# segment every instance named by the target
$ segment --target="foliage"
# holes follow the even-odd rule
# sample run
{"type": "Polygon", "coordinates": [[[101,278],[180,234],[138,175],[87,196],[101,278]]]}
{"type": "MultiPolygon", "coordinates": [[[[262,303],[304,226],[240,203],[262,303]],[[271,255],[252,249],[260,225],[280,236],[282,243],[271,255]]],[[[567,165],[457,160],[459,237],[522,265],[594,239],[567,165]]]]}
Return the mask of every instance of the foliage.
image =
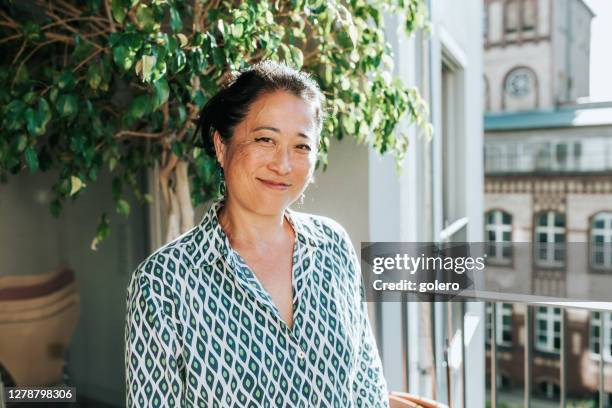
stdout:
{"type": "MultiPolygon", "coordinates": [[[[193,144],[193,119],[227,73],[266,58],[280,60],[313,73],[328,98],[328,115],[322,136],[320,161],[325,167],[330,138],[349,136],[375,147],[380,153],[392,152],[400,163],[407,149],[407,136],[393,131],[404,114],[428,133],[427,110],[416,89],[408,89],[392,76],[392,53],[384,38],[383,16],[387,13],[401,13],[408,33],[425,25],[425,8],[421,0],[308,0],[274,1],[84,0],[35,0],[23,2],[0,1],[0,47],[4,60],[0,66],[0,179],[6,180],[10,174],[56,170],[59,176],[53,187],[52,213],[59,214],[66,199],[76,199],[106,167],[112,174],[115,211],[128,216],[130,209],[125,193],[131,190],[140,201],[151,201],[151,197],[141,191],[137,175],[145,168],[160,165],[166,205],[170,205],[177,162],[188,162],[191,182],[191,205],[197,205],[216,195],[218,182],[215,162],[193,144]]],[[[94,245],[108,235],[108,215],[102,214],[94,245]]]]}

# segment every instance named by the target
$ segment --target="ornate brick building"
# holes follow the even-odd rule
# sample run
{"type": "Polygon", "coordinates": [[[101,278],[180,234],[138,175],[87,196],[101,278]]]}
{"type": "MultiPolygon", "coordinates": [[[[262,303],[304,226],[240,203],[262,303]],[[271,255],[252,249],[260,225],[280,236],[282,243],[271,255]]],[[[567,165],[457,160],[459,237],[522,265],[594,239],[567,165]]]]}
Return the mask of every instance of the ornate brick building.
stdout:
{"type": "MultiPolygon", "coordinates": [[[[612,102],[587,102],[589,86],[590,24],[594,14],[582,0],[485,0],[484,60],[485,146],[485,238],[491,242],[534,242],[533,271],[565,290],[573,256],[570,243],[578,242],[589,243],[585,269],[596,275],[612,273],[612,102]]],[[[527,309],[525,304],[497,303],[496,310],[497,385],[509,395],[525,386],[525,364],[530,364],[531,393],[543,399],[582,400],[593,398],[599,400],[599,384],[603,383],[602,404],[607,407],[612,405],[612,317],[610,312],[531,305],[533,329],[525,336],[527,309]],[[526,344],[532,349],[531,359],[525,359],[526,344]]],[[[491,351],[488,351],[487,370],[491,371],[491,351]]],[[[511,261],[511,252],[498,255],[511,261]]]]}

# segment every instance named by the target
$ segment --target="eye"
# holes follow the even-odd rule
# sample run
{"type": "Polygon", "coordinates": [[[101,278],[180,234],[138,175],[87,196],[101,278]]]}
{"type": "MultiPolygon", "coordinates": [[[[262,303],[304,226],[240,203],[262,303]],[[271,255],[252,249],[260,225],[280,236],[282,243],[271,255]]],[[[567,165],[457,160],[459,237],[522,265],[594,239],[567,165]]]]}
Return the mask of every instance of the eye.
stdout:
{"type": "Polygon", "coordinates": [[[296,146],[298,149],[307,151],[311,151],[311,147],[307,144],[300,144],[296,146]]]}
{"type": "Polygon", "coordinates": [[[254,139],[257,142],[261,143],[268,144],[273,142],[273,139],[269,137],[258,137],[254,139]]]}

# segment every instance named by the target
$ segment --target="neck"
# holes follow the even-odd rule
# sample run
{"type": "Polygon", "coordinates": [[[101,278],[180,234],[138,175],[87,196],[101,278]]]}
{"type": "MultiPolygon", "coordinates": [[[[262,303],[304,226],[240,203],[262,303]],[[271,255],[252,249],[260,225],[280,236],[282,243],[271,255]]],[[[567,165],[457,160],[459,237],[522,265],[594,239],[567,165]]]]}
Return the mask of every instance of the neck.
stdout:
{"type": "Polygon", "coordinates": [[[287,232],[291,233],[291,229],[284,217],[284,211],[277,214],[259,214],[249,210],[227,197],[225,203],[218,216],[220,225],[228,237],[230,244],[236,248],[264,248],[271,244],[278,242],[284,242],[287,238],[287,232]]]}

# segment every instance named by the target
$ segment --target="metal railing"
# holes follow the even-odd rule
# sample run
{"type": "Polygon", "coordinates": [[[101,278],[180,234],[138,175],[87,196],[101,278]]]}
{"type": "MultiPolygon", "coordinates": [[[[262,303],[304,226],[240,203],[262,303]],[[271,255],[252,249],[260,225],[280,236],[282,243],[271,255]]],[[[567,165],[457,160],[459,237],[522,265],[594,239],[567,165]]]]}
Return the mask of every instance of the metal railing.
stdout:
{"type": "MultiPolygon", "coordinates": [[[[532,404],[533,391],[534,333],[534,311],[536,307],[545,305],[550,307],[561,308],[561,339],[559,357],[559,382],[560,386],[559,405],[564,408],[568,403],[567,391],[568,387],[568,336],[567,309],[584,309],[590,312],[601,311],[601,321],[599,333],[598,390],[598,408],[607,408],[606,401],[606,394],[604,386],[605,347],[604,336],[605,331],[604,318],[604,311],[611,313],[610,309],[595,309],[588,307],[583,307],[576,302],[564,304],[556,302],[552,304],[539,303],[526,305],[524,339],[524,387],[523,404],[525,408],[530,408],[532,404]]],[[[498,327],[497,309],[499,305],[495,302],[491,302],[490,333],[490,398],[491,408],[499,407],[498,365],[499,361],[497,338],[496,334],[498,327]]]]}

